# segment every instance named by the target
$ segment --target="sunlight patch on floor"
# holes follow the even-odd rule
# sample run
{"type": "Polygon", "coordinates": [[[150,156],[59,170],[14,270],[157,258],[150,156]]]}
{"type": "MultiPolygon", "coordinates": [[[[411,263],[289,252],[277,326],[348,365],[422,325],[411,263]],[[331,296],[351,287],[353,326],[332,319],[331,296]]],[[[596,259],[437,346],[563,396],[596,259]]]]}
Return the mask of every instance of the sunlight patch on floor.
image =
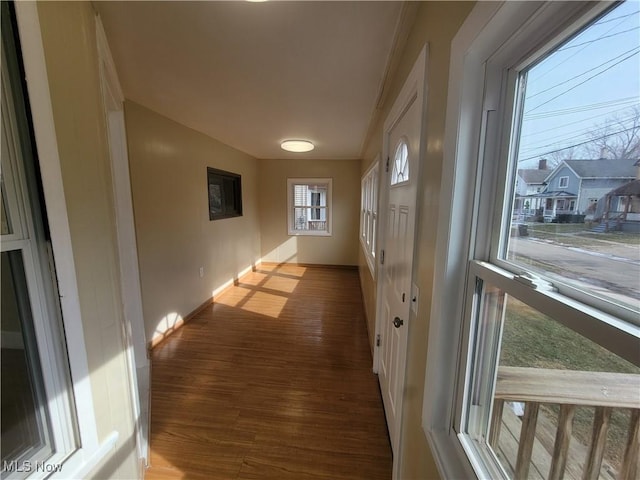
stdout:
{"type": "Polygon", "coordinates": [[[244,310],[274,318],[278,318],[287,302],[287,298],[282,296],[270,294],[262,292],[255,292],[253,296],[241,307],[244,310]]]}
{"type": "Polygon", "coordinates": [[[231,289],[226,292],[222,295],[215,299],[215,303],[225,305],[231,307],[235,307],[241,302],[250,294],[254,291],[247,288],[237,286],[231,289]]]}
{"type": "Polygon", "coordinates": [[[170,335],[180,327],[184,324],[183,316],[176,312],[172,312],[161,318],[157,324],[152,337],[152,344],[156,344],[164,338],[170,335]]]}
{"type": "Polygon", "coordinates": [[[302,277],[305,273],[307,269],[306,267],[300,266],[293,266],[289,268],[288,267],[286,274],[286,275],[293,276],[302,277]]]}
{"type": "Polygon", "coordinates": [[[178,469],[170,462],[156,452],[151,449],[151,457],[150,462],[153,467],[145,471],[145,475],[144,476],[145,480],[181,480],[185,478],[185,473],[178,469]]]}
{"type": "Polygon", "coordinates": [[[251,285],[255,286],[260,284],[262,282],[267,278],[267,275],[262,273],[255,272],[245,276],[238,282],[242,285],[251,285]]]}
{"type": "Polygon", "coordinates": [[[295,289],[299,282],[299,281],[294,279],[283,277],[271,277],[264,283],[263,287],[268,289],[275,290],[287,293],[292,293],[295,289]]]}

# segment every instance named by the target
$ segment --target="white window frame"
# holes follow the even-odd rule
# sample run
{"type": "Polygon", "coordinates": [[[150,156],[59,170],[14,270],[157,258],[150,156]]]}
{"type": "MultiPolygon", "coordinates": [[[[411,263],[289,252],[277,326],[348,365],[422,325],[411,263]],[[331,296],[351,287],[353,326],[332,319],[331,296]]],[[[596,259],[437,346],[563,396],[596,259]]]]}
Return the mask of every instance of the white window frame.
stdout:
{"type": "Polygon", "coordinates": [[[104,432],[99,436],[92,392],[90,372],[84,334],[69,223],[67,213],[65,196],[45,59],[37,6],[36,2],[14,2],[29,97],[41,176],[55,262],[68,353],[80,446],[64,459],[61,470],[48,476],[45,472],[34,472],[29,478],[41,478],[58,479],[86,477],[99,462],[114,450],[119,436],[118,431],[104,432]]]}
{"type": "Polygon", "coordinates": [[[375,160],[362,177],[361,182],[361,204],[360,227],[360,241],[364,256],[370,272],[374,280],[376,275],[376,258],[378,219],[378,202],[379,180],[379,167],[380,155],[378,154],[375,160]]]}
{"type": "Polygon", "coordinates": [[[443,168],[433,293],[430,316],[423,410],[423,427],[442,478],[502,478],[504,473],[493,456],[467,435],[461,433],[461,406],[468,374],[466,359],[469,353],[468,340],[471,325],[469,293],[477,275],[500,286],[518,289],[518,296],[557,319],[561,313],[567,313],[565,324],[573,325],[587,317],[590,326],[580,332],[602,344],[600,338],[614,334],[615,341],[602,345],[619,354],[637,346],[638,329],[609,313],[580,304],[579,296],[569,300],[562,292],[547,291],[514,282],[514,273],[481,261],[490,258],[492,236],[499,234],[499,222],[494,218],[495,208],[490,199],[501,200],[505,189],[496,191],[506,174],[507,165],[489,165],[507,144],[512,121],[509,100],[505,104],[501,88],[492,90],[491,85],[505,86],[510,80],[501,65],[524,65],[543,50],[550,49],[569,32],[575,32],[588,20],[612,5],[581,2],[478,2],[452,42],[443,168]],[[507,132],[500,141],[499,132],[507,132]],[[624,345],[616,344],[620,339],[624,345]]]}
{"type": "Polygon", "coordinates": [[[287,213],[288,235],[295,236],[332,236],[332,178],[287,178],[287,213]],[[326,207],[320,207],[312,205],[294,206],[294,189],[296,185],[308,185],[311,184],[323,184],[327,185],[327,198],[326,207]],[[306,209],[322,208],[326,210],[325,230],[294,230],[295,220],[295,208],[308,208],[306,209]]]}
{"type": "MultiPolygon", "coordinates": [[[[10,336],[3,332],[3,346],[6,340],[20,341],[19,348],[32,353],[37,365],[29,367],[38,384],[42,381],[43,392],[37,386],[34,393],[47,402],[35,407],[50,420],[44,429],[52,454],[30,449],[17,459],[20,466],[26,461],[50,464],[60,463],[76,446],[73,405],[69,396],[57,394],[69,388],[66,350],[57,314],[56,293],[46,274],[49,268],[45,236],[33,192],[32,179],[22,161],[23,157],[30,158],[30,154],[25,151],[21,131],[24,125],[16,113],[18,107],[15,103],[12,81],[3,67],[2,74],[3,94],[2,103],[7,116],[3,115],[2,133],[8,152],[2,159],[2,171],[12,234],[2,235],[1,251],[8,254],[17,253],[22,261],[26,291],[15,293],[24,295],[23,300],[29,307],[33,338],[24,331],[10,336]],[[23,336],[27,337],[26,345],[22,341],[23,336]]],[[[6,478],[20,478],[20,472],[9,473],[6,478]]],[[[3,58],[5,53],[3,44],[3,58]]]]}
{"type": "Polygon", "coordinates": [[[559,188],[564,189],[568,188],[569,184],[569,176],[563,176],[559,177],[559,184],[558,182],[559,188]]]}

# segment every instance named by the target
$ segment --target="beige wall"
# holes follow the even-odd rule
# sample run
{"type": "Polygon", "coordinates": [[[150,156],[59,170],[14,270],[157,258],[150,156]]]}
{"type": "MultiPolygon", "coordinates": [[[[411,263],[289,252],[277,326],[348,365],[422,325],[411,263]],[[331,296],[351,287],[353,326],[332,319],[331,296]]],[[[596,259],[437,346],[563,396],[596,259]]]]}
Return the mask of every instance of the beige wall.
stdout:
{"type": "Polygon", "coordinates": [[[146,335],[148,340],[160,335],[175,323],[212,297],[214,291],[260,259],[260,239],[257,197],[257,164],[254,158],[128,100],[125,105],[133,201],[141,280],[146,335]],[[240,174],[242,178],[243,216],[213,221],[209,221],[207,187],[207,166],[240,174]],[[204,278],[199,277],[199,268],[204,267],[204,278]]]}
{"type": "Polygon", "coordinates": [[[263,261],[335,265],[358,265],[358,245],[360,194],[360,160],[333,160],[329,161],[315,160],[259,160],[259,171],[260,226],[263,261]],[[332,178],[332,235],[328,237],[304,236],[289,236],[287,225],[287,177],[317,177],[332,178]]]}
{"type": "Polygon", "coordinates": [[[120,432],[116,449],[93,475],[97,478],[137,478],[137,472],[131,401],[123,344],[120,334],[122,315],[112,188],[104,115],[99,81],[94,12],[89,2],[41,2],[38,6],[49,83],[78,285],[80,305],[99,437],[101,441],[114,430],[120,432]]]}
{"type": "MultiPolygon", "coordinates": [[[[393,79],[388,96],[375,125],[375,133],[367,145],[365,159],[361,166],[361,173],[366,170],[378,152],[382,152],[382,133],[383,123],[393,103],[424,44],[429,43],[429,61],[427,67],[428,96],[427,101],[427,143],[426,156],[422,159],[423,165],[422,187],[419,195],[421,206],[417,229],[417,260],[414,278],[420,290],[419,310],[417,315],[412,314],[410,325],[406,379],[403,405],[401,475],[402,479],[430,479],[439,477],[436,467],[421,426],[421,421],[428,335],[429,317],[434,270],[437,216],[440,191],[449,187],[441,184],[441,178],[443,155],[442,148],[444,132],[450,48],[451,41],[473,6],[473,2],[442,2],[433,1],[421,3],[397,71],[393,79]]],[[[375,298],[374,283],[363,280],[363,293],[367,312],[375,312],[375,298]]],[[[370,274],[361,254],[360,259],[361,279],[370,274]]],[[[371,315],[369,319],[370,332],[374,327],[374,320],[371,315]]]]}

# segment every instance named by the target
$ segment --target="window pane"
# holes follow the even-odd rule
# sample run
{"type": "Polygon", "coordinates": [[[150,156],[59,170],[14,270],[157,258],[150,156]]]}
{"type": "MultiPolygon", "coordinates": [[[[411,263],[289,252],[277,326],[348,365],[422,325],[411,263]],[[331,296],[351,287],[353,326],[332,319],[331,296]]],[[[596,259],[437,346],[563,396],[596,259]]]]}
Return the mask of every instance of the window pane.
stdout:
{"type": "Polygon", "coordinates": [[[294,208],[294,230],[299,231],[326,231],[326,208],[294,208]]]}
{"type": "Polygon", "coordinates": [[[497,378],[493,391],[486,395],[486,383],[493,384],[493,375],[489,380],[478,377],[471,390],[472,414],[473,408],[480,409],[477,435],[485,436],[508,475],[513,478],[550,478],[550,471],[554,462],[554,445],[562,415],[569,414],[571,428],[564,430],[570,441],[564,478],[582,478],[594,429],[599,423],[595,416],[608,407],[611,411],[601,468],[603,478],[617,478],[623,462],[630,423],[631,408],[639,409],[640,368],[628,362],[495,287],[482,285],[482,300],[478,306],[479,344],[474,360],[480,369],[490,366],[492,361],[497,363],[497,378]],[[532,434],[533,444],[529,461],[518,465],[517,457],[522,441],[522,429],[532,434]],[[530,416],[532,429],[526,425],[530,416]],[[500,351],[497,357],[488,353],[500,351]],[[493,410],[491,418],[488,413],[492,405],[493,410]]]}
{"type": "Polygon", "coordinates": [[[640,99],[640,37],[638,33],[640,2],[624,2],[522,74],[520,84],[522,107],[521,122],[513,142],[518,162],[511,178],[512,195],[507,204],[511,210],[510,223],[504,231],[503,251],[499,253],[500,257],[640,312],[640,99]]]}
{"type": "Polygon", "coordinates": [[[21,251],[2,252],[1,265],[1,319],[2,337],[1,360],[1,407],[2,463],[36,458],[41,462],[52,454],[50,426],[46,408],[46,400],[33,328],[30,304],[21,251]]]}
{"type": "Polygon", "coordinates": [[[302,185],[297,183],[294,187],[294,206],[327,206],[327,196],[328,186],[325,184],[316,185],[308,184],[302,185]]]}
{"type": "Polygon", "coordinates": [[[371,255],[375,258],[376,242],[375,244],[376,238],[377,216],[374,214],[372,218],[371,237],[371,255]]]}
{"type": "Polygon", "coordinates": [[[409,169],[408,146],[404,137],[397,146],[395,151],[391,179],[391,185],[395,185],[399,183],[407,181],[409,178],[409,169]]]}

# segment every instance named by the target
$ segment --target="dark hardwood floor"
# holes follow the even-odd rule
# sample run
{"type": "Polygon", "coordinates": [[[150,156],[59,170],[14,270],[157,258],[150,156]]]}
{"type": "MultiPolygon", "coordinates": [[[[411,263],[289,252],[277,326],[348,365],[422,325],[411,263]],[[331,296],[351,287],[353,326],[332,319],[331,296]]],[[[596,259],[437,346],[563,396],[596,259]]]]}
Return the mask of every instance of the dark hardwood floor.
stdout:
{"type": "Polygon", "coordinates": [[[372,360],[368,343],[357,271],[337,268],[261,265],[217,298],[215,304],[198,315],[153,351],[151,418],[151,466],[146,475],[147,479],[383,479],[390,480],[392,460],[377,379],[371,370],[372,360]]]}

